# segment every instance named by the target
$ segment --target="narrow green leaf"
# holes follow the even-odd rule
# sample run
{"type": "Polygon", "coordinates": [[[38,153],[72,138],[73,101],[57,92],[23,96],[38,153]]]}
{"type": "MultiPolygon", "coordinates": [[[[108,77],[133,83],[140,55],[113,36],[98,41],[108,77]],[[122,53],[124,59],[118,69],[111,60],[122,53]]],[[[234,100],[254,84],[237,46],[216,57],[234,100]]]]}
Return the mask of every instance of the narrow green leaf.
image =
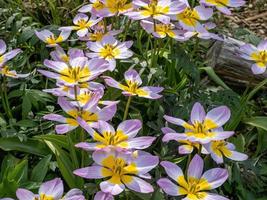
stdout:
{"type": "Polygon", "coordinates": [[[52,158],[52,155],[47,155],[47,156],[40,160],[38,164],[33,168],[31,176],[31,180],[37,182],[42,182],[44,179],[48,170],[51,158],[52,158]]]}
{"type": "Polygon", "coordinates": [[[267,117],[265,116],[257,116],[252,118],[246,119],[245,118],[244,123],[248,124],[255,127],[261,128],[267,131],[267,117]]]}

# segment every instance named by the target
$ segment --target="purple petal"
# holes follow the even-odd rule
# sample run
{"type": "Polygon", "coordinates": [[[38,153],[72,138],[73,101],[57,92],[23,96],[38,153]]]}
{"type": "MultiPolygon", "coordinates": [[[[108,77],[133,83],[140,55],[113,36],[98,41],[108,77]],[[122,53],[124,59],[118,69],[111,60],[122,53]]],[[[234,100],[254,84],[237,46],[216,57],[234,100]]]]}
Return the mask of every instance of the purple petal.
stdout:
{"type": "Polygon", "coordinates": [[[252,69],[253,74],[257,74],[255,75],[259,74],[263,74],[266,70],[266,66],[264,66],[260,65],[256,63],[254,64],[253,64],[251,69],[252,69]]]}
{"type": "Polygon", "coordinates": [[[204,120],[206,115],[205,111],[203,107],[200,103],[196,102],[198,103],[195,103],[193,107],[191,112],[191,116],[190,119],[192,123],[198,122],[202,123],[204,120]]]}
{"type": "Polygon", "coordinates": [[[82,142],[77,144],[76,143],[75,147],[80,148],[86,151],[94,151],[98,149],[98,148],[97,146],[101,143],[92,143],[82,142]]]}
{"type": "MultiPolygon", "coordinates": [[[[259,51],[262,51],[267,50],[267,38],[266,40],[262,40],[258,45],[257,47],[259,51]]],[[[1,46],[1,45],[0,44],[0,46],[1,46]]],[[[1,53],[0,52],[0,54],[1,54],[1,53]]]]}
{"type": "Polygon", "coordinates": [[[128,136],[128,138],[134,138],[142,127],[142,124],[140,120],[135,119],[133,120],[126,120],[119,124],[118,129],[117,127],[117,132],[121,132],[128,136]]]}
{"type": "Polygon", "coordinates": [[[6,44],[1,38],[0,41],[0,56],[5,53],[7,46],[6,48],[6,44]]]}
{"type": "Polygon", "coordinates": [[[52,196],[55,199],[60,199],[63,195],[64,189],[62,180],[59,178],[55,178],[55,179],[48,181],[42,184],[39,189],[39,195],[44,194],[48,196],[52,196]]]}
{"type": "Polygon", "coordinates": [[[66,118],[60,115],[56,114],[46,114],[48,115],[44,115],[43,118],[44,119],[48,120],[53,121],[59,122],[66,123],[66,118]]]}
{"type": "Polygon", "coordinates": [[[19,188],[18,190],[17,188],[16,195],[18,199],[19,200],[34,200],[35,198],[34,192],[33,194],[31,191],[24,189],[19,188]]]}
{"type": "Polygon", "coordinates": [[[135,83],[139,86],[143,83],[142,82],[141,78],[136,70],[132,69],[129,69],[131,70],[127,70],[124,74],[124,77],[127,83],[128,82],[135,83]]]}
{"type": "Polygon", "coordinates": [[[229,108],[225,106],[220,106],[218,107],[213,109],[207,113],[206,117],[204,122],[207,128],[212,129],[219,127],[221,127],[223,125],[230,119],[231,113],[229,108]]]}
{"type": "Polygon", "coordinates": [[[144,149],[150,147],[153,142],[156,138],[157,137],[146,136],[142,136],[144,137],[140,137],[129,139],[127,142],[128,145],[127,148],[134,149],[144,149]]]}
{"type": "Polygon", "coordinates": [[[201,190],[207,190],[214,189],[219,187],[226,181],[228,177],[228,173],[226,169],[218,168],[214,168],[205,172],[201,178],[201,180],[203,179],[208,181],[209,184],[208,185],[204,184],[203,185],[201,188],[201,190]]]}
{"type": "Polygon", "coordinates": [[[100,187],[103,192],[109,193],[113,195],[117,195],[121,193],[125,188],[126,187],[122,184],[116,184],[112,183],[108,180],[100,183],[100,187]]]}
{"type": "Polygon", "coordinates": [[[193,177],[197,179],[200,179],[201,176],[203,171],[204,165],[203,159],[198,155],[196,154],[191,161],[189,165],[189,167],[187,173],[187,177],[193,177]]]}
{"type": "Polygon", "coordinates": [[[236,151],[229,151],[232,153],[228,154],[224,154],[225,156],[226,157],[232,160],[237,161],[243,161],[248,159],[248,156],[246,154],[240,153],[236,151]]]}
{"type": "Polygon", "coordinates": [[[90,166],[92,167],[87,167],[78,169],[72,172],[74,173],[74,174],[81,177],[89,179],[99,179],[103,178],[108,177],[113,173],[108,169],[101,166],[90,166]]]}
{"type": "Polygon", "coordinates": [[[177,181],[179,177],[183,177],[184,175],[182,169],[180,167],[173,163],[168,161],[163,161],[159,164],[163,167],[164,167],[165,171],[166,171],[167,175],[175,181],[177,182],[177,181]]]}
{"type": "Polygon", "coordinates": [[[67,192],[63,198],[65,200],[85,200],[85,196],[84,198],[82,191],[78,189],[72,189],[68,192],[67,192]]]}
{"type": "Polygon", "coordinates": [[[113,198],[112,194],[103,192],[102,191],[98,191],[100,192],[97,192],[94,198],[94,200],[114,200],[114,196],[113,198]]]}
{"type": "Polygon", "coordinates": [[[164,192],[171,196],[177,196],[182,195],[179,192],[179,191],[181,188],[168,179],[166,178],[162,178],[158,180],[157,183],[164,192]]]}
{"type": "Polygon", "coordinates": [[[127,187],[132,190],[137,192],[144,193],[150,193],[154,191],[154,190],[151,184],[148,183],[142,179],[137,177],[133,176],[124,175],[122,178],[122,180],[127,187]],[[125,183],[124,180],[125,179],[127,180],[125,183]],[[129,180],[130,180],[132,181],[129,182],[129,180]]]}

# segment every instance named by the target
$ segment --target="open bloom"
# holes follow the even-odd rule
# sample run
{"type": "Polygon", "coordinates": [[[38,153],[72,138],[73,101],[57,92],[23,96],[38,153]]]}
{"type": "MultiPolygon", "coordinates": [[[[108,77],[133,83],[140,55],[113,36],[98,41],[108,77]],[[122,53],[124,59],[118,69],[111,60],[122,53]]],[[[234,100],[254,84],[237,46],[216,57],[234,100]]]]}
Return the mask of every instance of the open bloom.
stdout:
{"type": "Polygon", "coordinates": [[[110,36],[105,36],[102,40],[98,42],[88,42],[87,44],[88,48],[93,52],[91,53],[87,53],[86,55],[91,58],[99,58],[107,60],[109,63],[109,70],[112,71],[115,69],[116,65],[116,60],[119,59],[126,59],[132,56],[133,52],[129,49],[132,45],[132,41],[124,42],[120,43],[122,42],[117,41],[114,37],[110,36]]]}
{"type": "Polygon", "coordinates": [[[105,6],[101,0],[90,0],[90,3],[85,5],[81,7],[78,11],[82,13],[91,13],[91,14],[96,16],[101,17],[102,13],[103,15],[103,11],[105,8],[105,6]],[[102,11],[101,13],[99,12],[102,11]]]}
{"type": "Polygon", "coordinates": [[[63,83],[68,86],[80,85],[84,83],[88,82],[94,79],[105,71],[107,70],[108,66],[107,62],[105,60],[95,59],[88,60],[88,58],[86,57],[76,57],[78,58],[71,59],[68,64],[59,61],[45,60],[44,63],[45,66],[55,71],[56,72],[52,72],[44,70],[38,70],[39,72],[48,77],[51,78],[61,81],[63,83]]]}
{"type": "Polygon", "coordinates": [[[219,141],[213,141],[209,143],[204,145],[208,152],[211,156],[214,161],[218,164],[223,163],[223,156],[235,161],[243,161],[247,159],[248,157],[246,154],[240,153],[236,151],[235,150],[235,145],[231,143],[221,140],[219,141]]]}
{"type": "Polygon", "coordinates": [[[75,146],[83,149],[89,151],[95,150],[103,148],[110,147],[129,149],[144,149],[150,146],[156,138],[151,136],[135,137],[140,129],[142,128],[141,120],[127,120],[120,123],[116,131],[111,125],[104,121],[98,121],[99,128],[98,126],[98,132],[94,131],[85,121],[80,121],[80,125],[85,129],[96,142],[97,143],[90,143],[84,142],[76,144],[75,146]]]}
{"type": "Polygon", "coordinates": [[[175,15],[182,12],[185,8],[186,6],[182,1],[170,0],[148,0],[150,1],[144,0],[133,0],[133,5],[139,9],[132,11],[126,13],[124,14],[128,16],[132,19],[135,20],[139,20],[152,18],[166,24],[170,23],[170,17],[171,15],[175,15]]]}
{"type": "Polygon", "coordinates": [[[90,20],[88,16],[82,13],[80,13],[76,15],[73,20],[74,26],[61,27],[59,30],[63,30],[68,31],[74,30],[77,31],[77,34],[79,37],[83,37],[88,33],[88,29],[95,25],[96,24],[103,19],[101,18],[91,17],[90,20]]]}
{"type": "Polygon", "coordinates": [[[257,47],[254,46],[250,44],[246,44],[240,47],[240,49],[239,49],[241,57],[254,62],[256,63],[252,65],[252,72],[255,74],[261,74],[265,72],[267,65],[267,40],[262,40],[257,47]]]}
{"type": "Polygon", "coordinates": [[[83,195],[81,190],[77,189],[73,189],[71,190],[63,196],[64,190],[63,181],[59,178],[55,178],[55,179],[45,182],[40,186],[38,194],[35,194],[28,190],[19,188],[16,192],[16,197],[17,195],[18,200],[34,200],[38,199],[43,200],[62,200],[60,199],[69,200],[85,200],[85,198],[83,195]]]}
{"type": "Polygon", "coordinates": [[[167,174],[172,180],[178,184],[177,185],[167,178],[162,178],[157,181],[158,185],[162,188],[164,192],[171,196],[185,196],[184,200],[228,200],[225,197],[215,194],[207,192],[208,191],[219,187],[226,181],[228,177],[228,173],[226,169],[218,168],[214,168],[207,171],[203,174],[204,163],[202,159],[199,155],[195,155],[189,165],[186,178],[183,173],[182,169],[173,163],[166,161],[162,161],[160,164],[165,170],[167,174]]]}
{"type": "Polygon", "coordinates": [[[86,35],[84,37],[80,37],[79,40],[84,41],[91,41],[95,42],[98,41],[98,42],[102,41],[103,38],[107,36],[115,36],[122,32],[122,30],[112,30],[112,25],[105,27],[105,25],[103,21],[100,22],[91,28],[92,30],[92,32],[90,32],[86,35]]]}
{"type": "Polygon", "coordinates": [[[43,117],[44,119],[54,121],[61,123],[61,124],[56,125],[55,129],[58,134],[64,134],[73,130],[79,126],[79,124],[77,120],[78,118],[79,117],[85,121],[91,126],[94,127],[98,127],[98,121],[100,120],[104,121],[108,121],[113,118],[115,114],[117,109],[116,102],[104,107],[102,109],[97,106],[98,105],[99,97],[95,96],[88,101],[86,105],[85,104],[82,110],[80,110],[74,106],[63,97],[59,97],[58,99],[58,103],[64,111],[65,112],[69,115],[69,117],[65,117],[57,114],[48,114],[43,117]]]}
{"type": "Polygon", "coordinates": [[[37,31],[35,31],[36,36],[41,40],[47,44],[46,46],[49,47],[53,47],[58,46],[58,43],[60,43],[68,39],[69,36],[71,32],[72,31],[66,30],[61,31],[60,35],[57,38],[52,32],[48,30],[43,30],[39,32],[37,31]]]}
{"type": "Polygon", "coordinates": [[[220,127],[223,125],[229,120],[230,116],[230,111],[228,107],[224,106],[220,106],[211,110],[206,114],[203,106],[199,103],[195,103],[192,109],[191,114],[190,121],[188,123],[181,119],[165,115],[164,118],[169,122],[181,126],[185,128],[185,133],[180,135],[185,136],[189,141],[194,142],[198,142],[202,144],[205,144],[215,140],[222,140],[228,138],[235,133],[232,131],[225,131],[220,127]]]}
{"type": "Polygon", "coordinates": [[[161,87],[154,87],[148,86],[140,87],[142,83],[142,80],[136,70],[130,69],[124,73],[124,77],[127,84],[127,86],[122,84],[121,84],[112,78],[110,77],[105,76],[102,78],[104,78],[107,85],[111,87],[117,88],[124,91],[122,93],[126,96],[133,96],[138,95],[136,96],[152,99],[157,99],[161,97],[162,95],[157,94],[159,93],[164,89],[161,87]]]}
{"type": "Polygon", "coordinates": [[[148,178],[149,176],[148,172],[158,165],[159,158],[148,153],[139,151],[134,153],[120,151],[113,149],[108,148],[96,151],[95,151],[92,156],[95,163],[91,166],[75,170],[74,174],[84,178],[91,179],[97,179],[108,178],[108,179],[100,183],[100,187],[103,192],[111,193],[112,195],[116,195],[122,192],[125,188],[125,186],[131,190],[142,193],[150,193],[154,191],[153,187],[149,183],[138,177],[148,178]]]}
{"type": "Polygon", "coordinates": [[[213,6],[217,8],[218,10],[227,15],[231,15],[231,12],[229,8],[227,7],[240,7],[242,6],[247,2],[243,0],[200,0],[200,3],[204,4],[208,6],[213,6]]]}
{"type": "Polygon", "coordinates": [[[22,52],[20,49],[16,49],[12,50],[9,52],[5,53],[7,48],[6,43],[2,40],[0,38],[0,74],[3,76],[14,78],[24,78],[30,75],[28,74],[16,74],[18,73],[14,70],[10,70],[9,66],[6,63],[17,55],[22,52]]]}
{"type": "Polygon", "coordinates": [[[191,8],[188,3],[187,1],[187,7],[180,13],[176,15],[176,19],[179,20],[179,23],[184,29],[189,30],[196,29],[196,28],[200,23],[200,21],[208,20],[212,15],[213,14],[213,10],[211,8],[207,8],[203,6],[196,6],[195,8],[191,8]]]}
{"type": "Polygon", "coordinates": [[[181,30],[176,29],[175,25],[171,23],[167,24],[159,23],[154,24],[153,22],[145,20],[142,20],[141,23],[142,28],[148,33],[151,34],[155,37],[160,38],[164,38],[167,36],[168,36],[179,41],[184,41],[185,39],[182,34],[183,32],[179,31],[181,30]]]}

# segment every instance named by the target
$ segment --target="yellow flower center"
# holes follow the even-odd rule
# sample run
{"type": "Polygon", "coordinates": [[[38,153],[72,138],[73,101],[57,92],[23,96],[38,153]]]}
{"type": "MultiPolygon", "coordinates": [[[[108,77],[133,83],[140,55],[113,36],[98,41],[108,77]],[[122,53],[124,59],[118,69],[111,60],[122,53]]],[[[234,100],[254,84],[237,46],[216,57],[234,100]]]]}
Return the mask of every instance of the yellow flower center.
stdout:
{"type": "Polygon", "coordinates": [[[103,3],[98,0],[99,1],[94,2],[93,4],[93,8],[96,10],[100,10],[104,8],[105,7],[103,3]]]}
{"type": "Polygon", "coordinates": [[[230,156],[232,155],[231,151],[227,148],[227,143],[225,141],[221,140],[222,141],[213,141],[211,144],[211,148],[214,153],[220,156],[221,156],[221,154],[225,155],[226,156],[230,156]]]}
{"type": "Polygon", "coordinates": [[[101,142],[100,146],[99,144],[98,147],[99,148],[103,148],[110,145],[113,146],[119,147],[126,148],[128,144],[127,143],[128,136],[126,135],[121,131],[117,131],[114,133],[106,131],[107,132],[103,132],[102,135],[99,134],[95,132],[94,136],[94,140],[101,142]]]}
{"type": "Polygon", "coordinates": [[[40,196],[40,200],[54,200],[53,196],[47,195],[42,193],[40,196]]]}
{"type": "Polygon", "coordinates": [[[55,39],[54,35],[50,35],[46,40],[48,44],[56,44],[56,37],[55,39]]]}
{"type": "Polygon", "coordinates": [[[83,20],[85,19],[80,19],[77,24],[79,24],[77,25],[81,28],[79,29],[87,28],[88,26],[87,21],[83,20]]]}
{"type": "Polygon", "coordinates": [[[162,32],[166,33],[173,28],[171,26],[170,24],[157,24],[156,27],[156,32],[162,32]]]}
{"type": "Polygon", "coordinates": [[[217,6],[219,6],[223,7],[228,5],[229,4],[229,0],[207,0],[207,2],[217,6]]]}
{"type": "Polygon", "coordinates": [[[104,35],[104,33],[100,31],[97,31],[97,32],[90,34],[89,39],[89,40],[94,41],[101,41],[104,35]]]}
{"type": "Polygon", "coordinates": [[[119,49],[115,47],[110,44],[106,44],[100,51],[100,56],[106,59],[112,59],[119,55],[120,54],[120,50],[119,49]]]}
{"type": "Polygon", "coordinates": [[[3,75],[14,77],[16,76],[16,74],[11,72],[10,71],[8,67],[9,66],[5,66],[1,69],[0,73],[3,75]]]}
{"type": "Polygon", "coordinates": [[[69,83],[85,82],[90,75],[90,71],[88,67],[87,66],[83,67],[84,68],[77,66],[79,67],[70,67],[61,71],[60,73],[61,75],[61,80],[63,80],[69,83]]]}

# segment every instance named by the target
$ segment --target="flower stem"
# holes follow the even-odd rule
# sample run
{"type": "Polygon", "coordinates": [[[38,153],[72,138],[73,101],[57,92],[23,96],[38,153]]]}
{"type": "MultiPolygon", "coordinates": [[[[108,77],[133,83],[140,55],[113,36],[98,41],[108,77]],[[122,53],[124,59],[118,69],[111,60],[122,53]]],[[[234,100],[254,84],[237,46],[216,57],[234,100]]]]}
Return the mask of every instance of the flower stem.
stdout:
{"type": "Polygon", "coordinates": [[[3,80],[1,95],[3,104],[6,112],[9,119],[12,119],[13,117],[10,107],[7,94],[7,89],[6,78],[4,75],[3,80]]]}
{"type": "Polygon", "coordinates": [[[190,161],[191,163],[192,155],[193,154],[189,154],[187,160],[186,168],[185,172],[187,172],[189,167],[190,161]]]}
{"type": "Polygon", "coordinates": [[[132,97],[133,96],[129,96],[125,109],[124,116],[123,117],[123,121],[127,119],[129,109],[132,97]]]}

